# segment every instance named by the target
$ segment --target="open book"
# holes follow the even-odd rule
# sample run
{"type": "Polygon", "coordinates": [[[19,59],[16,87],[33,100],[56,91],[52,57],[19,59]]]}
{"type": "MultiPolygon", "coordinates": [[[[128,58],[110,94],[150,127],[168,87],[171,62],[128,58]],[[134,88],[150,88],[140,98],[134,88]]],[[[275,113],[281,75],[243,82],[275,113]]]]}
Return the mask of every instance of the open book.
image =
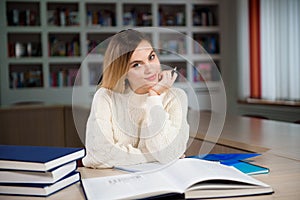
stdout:
{"type": "Polygon", "coordinates": [[[268,185],[259,181],[248,175],[243,173],[231,166],[226,166],[215,162],[189,158],[184,159],[180,159],[158,170],[154,170],[147,172],[140,172],[122,175],[94,178],[82,179],[83,188],[87,199],[129,199],[144,198],[168,194],[176,193],[185,195],[185,198],[212,198],[223,197],[240,196],[260,194],[269,194],[273,192],[273,189],[268,185]],[[116,188],[118,188],[118,192],[114,192],[116,188]]]}

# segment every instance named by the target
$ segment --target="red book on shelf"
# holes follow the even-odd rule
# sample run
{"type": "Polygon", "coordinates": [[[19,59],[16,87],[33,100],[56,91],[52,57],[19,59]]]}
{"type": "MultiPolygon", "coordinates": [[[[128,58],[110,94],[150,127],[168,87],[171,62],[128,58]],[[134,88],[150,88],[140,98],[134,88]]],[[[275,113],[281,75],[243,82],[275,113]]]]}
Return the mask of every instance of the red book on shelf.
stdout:
{"type": "Polygon", "coordinates": [[[78,69],[76,68],[71,68],[73,69],[69,69],[69,75],[68,73],[69,79],[68,87],[69,86],[73,86],[76,80],[78,69]]]}
{"type": "Polygon", "coordinates": [[[211,64],[209,63],[201,63],[197,65],[194,71],[194,80],[195,82],[202,81],[211,81],[212,77],[211,79],[211,64]]]}

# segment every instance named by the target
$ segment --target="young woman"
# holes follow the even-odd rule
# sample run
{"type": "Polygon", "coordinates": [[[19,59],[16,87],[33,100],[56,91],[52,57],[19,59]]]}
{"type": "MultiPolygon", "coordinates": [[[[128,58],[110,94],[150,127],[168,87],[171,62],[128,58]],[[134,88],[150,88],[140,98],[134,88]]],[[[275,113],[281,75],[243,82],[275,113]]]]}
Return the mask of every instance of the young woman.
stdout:
{"type": "Polygon", "coordinates": [[[183,156],[186,149],[187,142],[189,137],[189,126],[187,122],[187,96],[183,90],[171,87],[178,76],[173,70],[166,70],[162,71],[160,62],[151,44],[143,34],[135,30],[125,30],[113,36],[110,41],[104,56],[103,67],[104,68],[102,80],[92,102],[90,115],[87,122],[86,133],[86,150],[87,154],[83,161],[84,166],[95,168],[103,168],[112,167],[120,165],[129,165],[157,161],[162,163],[166,163],[183,156]]]}

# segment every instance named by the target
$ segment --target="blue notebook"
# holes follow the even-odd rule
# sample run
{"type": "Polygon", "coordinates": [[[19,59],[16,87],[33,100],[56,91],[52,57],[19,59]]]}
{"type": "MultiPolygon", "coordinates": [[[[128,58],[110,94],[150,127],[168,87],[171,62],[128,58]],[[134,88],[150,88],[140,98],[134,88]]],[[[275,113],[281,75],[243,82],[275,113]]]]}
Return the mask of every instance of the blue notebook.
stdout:
{"type": "Polygon", "coordinates": [[[69,174],[58,181],[52,184],[29,184],[25,183],[21,184],[13,184],[5,183],[7,184],[1,183],[0,186],[0,194],[11,195],[16,195],[37,196],[41,196],[45,197],[50,195],[67,187],[79,181],[80,179],[80,175],[79,173],[74,171],[69,174]]]}
{"type": "Polygon", "coordinates": [[[221,163],[225,165],[232,166],[245,173],[250,175],[261,174],[269,173],[269,169],[268,168],[256,165],[246,160],[247,159],[261,155],[262,154],[254,153],[234,153],[232,154],[208,154],[202,155],[190,156],[190,158],[194,158],[212,161],[216,161],[221,163]]]}
{"type": "Polygon", "coordinates": [[[50,184],[55,182],[66,176],[68,174],[77,169],[77,164],[76,160],[71,162],[53,169],[49,170],[45,172],[41,171],[32,171],[14,170],[0,169],[0,184],[4,184],[11,183],[16,184],[25,183],[46,184],[50,184]]]}
{"type": "Polygon", "coordinates": [[[27,146],[5,145],[0,145],[0,169],[18,170],[33,171],[47,171],[70,162],[84,157],[85,153],[85,148],[77,148],[57,147],[35,146],[27,146]]]}
{"type": "Polygon", "coordinates": [[[227,164],[236,168],[244,173],[251,175],[261,174],[265,174],[269,173],[269,169],[265,167],[260,166],[244,161],[238,161],[235,163],[229,164],[227,164]]]}
{"type": "Polygon", "coordinates": [[[222,154],[210,154],[200,155],[192,156],[190,157],[205,159],[203,160],[218,161],[222,163],[228,163],[233,162],[239,160],[243,160],[254,157],[261,155],[262,154],[254,153],[226,153],[222,154]]]}

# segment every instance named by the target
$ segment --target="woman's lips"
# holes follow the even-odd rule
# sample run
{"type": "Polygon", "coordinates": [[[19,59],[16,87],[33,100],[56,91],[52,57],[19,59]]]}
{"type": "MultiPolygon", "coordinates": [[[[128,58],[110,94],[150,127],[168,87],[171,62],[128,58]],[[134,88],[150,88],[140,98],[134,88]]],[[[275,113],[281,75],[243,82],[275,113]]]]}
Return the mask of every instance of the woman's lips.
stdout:
{"type": "Polygon", "coordinates": [[[155,74],[147,78],[144,78],[149,81],[154,81],[156,78],[156,74],[155,74]]]}

